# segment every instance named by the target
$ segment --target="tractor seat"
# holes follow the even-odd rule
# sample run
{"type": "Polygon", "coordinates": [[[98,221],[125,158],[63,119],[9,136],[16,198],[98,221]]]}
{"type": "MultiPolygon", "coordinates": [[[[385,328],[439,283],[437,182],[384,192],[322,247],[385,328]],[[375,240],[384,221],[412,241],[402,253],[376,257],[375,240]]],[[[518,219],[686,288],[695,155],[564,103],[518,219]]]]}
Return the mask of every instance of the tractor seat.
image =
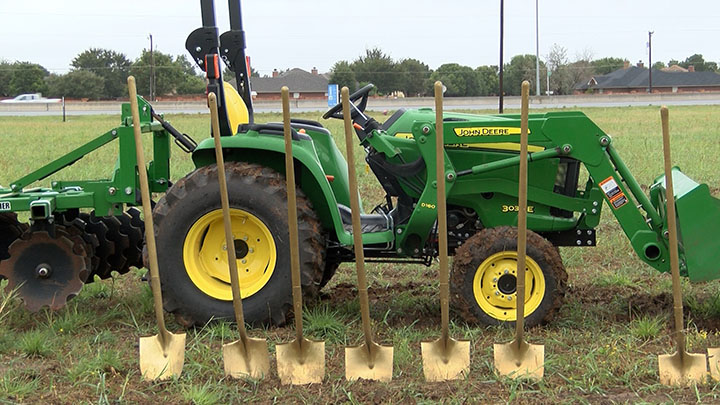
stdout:
{"type": "MultiPolygon", "coordinates": [[[[362,233],[370,233],[386,231],[392,229],[393,222],[392,217],[383,213],[379,213],[377,214],[361,214],[360,217],[361,227],[362,233]]],[[[337,204],[343,225],[344,230],[352,234],[352,212],[350,208],[342,204],[337,204]]]]}

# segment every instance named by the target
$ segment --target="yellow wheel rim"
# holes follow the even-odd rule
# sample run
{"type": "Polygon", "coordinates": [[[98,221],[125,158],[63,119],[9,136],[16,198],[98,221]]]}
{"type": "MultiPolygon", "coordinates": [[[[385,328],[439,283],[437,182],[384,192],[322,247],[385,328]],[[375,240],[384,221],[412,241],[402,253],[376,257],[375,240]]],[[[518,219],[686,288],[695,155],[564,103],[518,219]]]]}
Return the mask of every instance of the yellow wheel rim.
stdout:
{"type": "MultiPolygon", "coordinates": [[[[500,321],[516,321],[516,309],[517,295],[515,288],[517,269],[517,253],[513,251],[503,251],[490,256],[478,266],[473,281],[473,293],[478,304],[485,313],[500,321]]],[[[526,317],[535,311],[541,303],[545,293],[545,280],[540,266],[530,257],[526,255],[525,290],[525,313],[526,317]]]]}
{"type": "MultiPolygon", "coordinates": [[[[206,294],[216,299],[231,301],[232,297],[226,247],[225,234],[221,210],[215,210],[204,215],[193,224],[186,236],[183,247],[183,258],[186,271],[194,285],[206,294]]],[[[242,298],[247,298],[261,290],[267,283],[271,277],[275,267],[277,258],[276,246],[270,230],[259,218],[243,210],[231,209],[232,232],[234,237],[240,286],[242,298]]]]}

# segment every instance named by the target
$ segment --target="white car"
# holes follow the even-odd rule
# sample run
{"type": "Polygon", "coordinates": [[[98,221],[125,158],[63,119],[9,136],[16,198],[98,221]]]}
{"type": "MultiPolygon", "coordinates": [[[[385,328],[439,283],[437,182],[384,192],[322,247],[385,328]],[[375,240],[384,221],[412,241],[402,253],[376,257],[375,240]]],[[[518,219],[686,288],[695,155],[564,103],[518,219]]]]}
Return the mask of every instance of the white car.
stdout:
{"type": "Polygon", "coordinates": [[[53,103],[60,102],[62,99],[54,98],[45,98],[39,93],[32,93],[28,94],[22,94],[12,99],[2,100],[0,102],[5,103],[53,103]]]}

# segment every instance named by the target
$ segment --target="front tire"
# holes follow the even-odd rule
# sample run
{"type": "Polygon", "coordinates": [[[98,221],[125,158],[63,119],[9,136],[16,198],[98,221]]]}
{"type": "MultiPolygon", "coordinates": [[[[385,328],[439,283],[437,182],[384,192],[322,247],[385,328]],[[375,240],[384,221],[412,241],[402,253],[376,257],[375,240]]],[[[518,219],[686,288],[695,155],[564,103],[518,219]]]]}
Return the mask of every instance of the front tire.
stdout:
{"type": "MultiPolygon", "coordinates": [[[[185,326],[202,325],[214,319],[234,319],[226,249],[216,165],[210,165],[196,170],[173,185],[158,203],[153,213],[164,304],[165,310],[175,314],[179,322],[185,326]]],[[[245,321],[252,324],[283,325],[292,307],[286,179],[274,170],[254,164],[227,162],[226,169],[230,207],[245,321]]],[[[322,275],[325,244],[319,221],[302,191],[297,189],[301,284],[304,296],[309,299],[316,296],[322,275]]]]}
{"type": "MultiPolygon", "coordinates": [[[[517,228],[504,226],[484,229],[470,238],[456,251],[451,278],[451,298],[453,306],[468,323],[494,325],[507,322],[515,324],[517,295],[515,289],[517,266],[517,228]]],[[[564,297],[567,281],[567,275],[557,248],[541,236],[528,230],[527,234],[526,271],[525,323],[529,328],[549,321],[560,306],[564,297]]]]}

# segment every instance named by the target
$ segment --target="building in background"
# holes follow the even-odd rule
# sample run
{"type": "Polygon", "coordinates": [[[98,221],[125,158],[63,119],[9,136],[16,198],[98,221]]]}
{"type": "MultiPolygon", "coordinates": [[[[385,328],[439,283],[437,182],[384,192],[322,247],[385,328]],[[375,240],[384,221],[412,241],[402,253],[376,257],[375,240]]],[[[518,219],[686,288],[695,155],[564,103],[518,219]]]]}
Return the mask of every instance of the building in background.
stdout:
{"type": "MultiPolygon", "coordinates": [[[[327,99],[328,78],[324,74],[319,74],[316,68],[309,72],[298,68],[294,68],[284,72],[279,72],[276,68],[273,72],[271,77],[250,77],[250,85],[253,95],[253,100],[279,100],[281,97],[281,88],[286,85],[290,91],[290,95],[291,99],[315,99],[322,100],[327,99]]],[[[235,78],[229,82],[236,87],[235,78]]]]}
{"type": "MultiPolygon", "coordinates": [[[[574,94],[620,94],[647,93],[649,86],[649,72],[640,61],[636,66],[630,66],[627,61],[625,67],[604,75],[594,75],[587,81],[576,84],[574,94]]],[[[692,65],[687,69],[675,65],[661,70],[652,69],[652,88],[654,93],[720,92],[720,74],[708,71],[696,72],[692,65]]]]}

